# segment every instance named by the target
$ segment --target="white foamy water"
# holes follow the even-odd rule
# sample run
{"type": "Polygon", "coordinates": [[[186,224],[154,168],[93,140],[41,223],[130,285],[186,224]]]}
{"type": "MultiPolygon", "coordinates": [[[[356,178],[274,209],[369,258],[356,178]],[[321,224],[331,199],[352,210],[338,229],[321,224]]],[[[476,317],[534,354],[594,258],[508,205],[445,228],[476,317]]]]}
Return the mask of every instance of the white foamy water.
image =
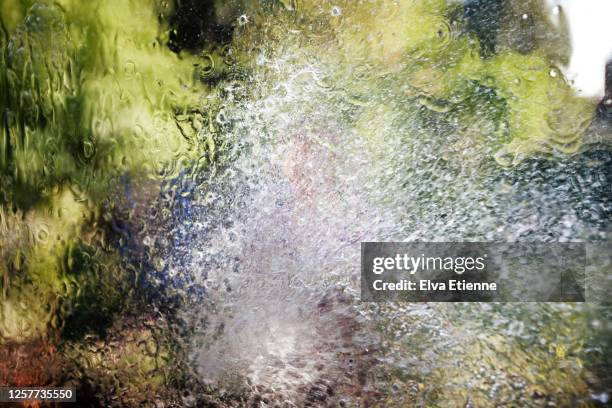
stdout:
{"type": "MultiPolygon", "coordinates": [[[[322,73],[307,67],[284,67],[280,75],[288,74],[285,81],[276,83],[270,93],[226,112],[229,119],[238,123],[233,132],[239,155],[212,183],[213,187],[203,197],[204,201],[218,200],[213,206],[221,208],[225,219],[193,245],[192,273],[196,271],[209,291],[201,310],[186,310],[187,319],[202,319],[201,331],[194,338],[192,358],[203,381],[224,388],[254,392],[294,402],[298,406],[309,398],[334,399],[328,392],[332,386],[359,389],[359,356],[368,353],[368,339],[362,338],[360,326],[364,323],[355,307],[356,293],[359,287],[360,242],[388,237],[396,227],[393,208],[386,206],[375,192],[383,185],[376,175],[385,170],[374,159],[370,147],[339,119],[334,111],[301,111],[298,107],[313,108],[312,101],[330,102],[323,99],[327,91],[317,86],[314,78],[322,73]],[[214,268],[207,268],[207,259],[225,259],[214,268]]],[[[189,222],[207,225],[215,223],[216,212],[203,212],[189,222]]]]}

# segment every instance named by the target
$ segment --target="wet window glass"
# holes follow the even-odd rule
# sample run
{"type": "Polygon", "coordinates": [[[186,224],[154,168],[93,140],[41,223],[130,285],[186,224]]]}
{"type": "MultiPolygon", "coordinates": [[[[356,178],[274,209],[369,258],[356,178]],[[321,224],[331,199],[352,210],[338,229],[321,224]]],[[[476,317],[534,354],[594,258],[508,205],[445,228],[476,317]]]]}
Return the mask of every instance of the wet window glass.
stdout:
{"type": "Polygon", "coordinates": [[[493,407],[593,407],[609,405],[612,310],[606,302],[611,283],[612,153],[612,43],[609,30],[612,3],[603,0],[0,0],[0,387],[71,387],[80,406],[153,407],[493,407]],[[361,242],[586,242],[586,302],[474,303],[363,303],[360,294],[361,242]]]}

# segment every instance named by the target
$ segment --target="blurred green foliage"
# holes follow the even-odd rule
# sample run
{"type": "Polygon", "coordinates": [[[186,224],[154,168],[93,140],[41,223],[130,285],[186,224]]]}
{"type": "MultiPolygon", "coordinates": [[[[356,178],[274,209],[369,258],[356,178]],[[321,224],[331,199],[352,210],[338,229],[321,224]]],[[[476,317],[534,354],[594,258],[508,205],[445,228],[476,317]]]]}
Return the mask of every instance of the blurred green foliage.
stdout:
{"type": "Polygon", "coordinates": [[[0,63],[0,181],[0,237],[2,244],[0,272],[4,297],[0,307],[0,338],[22,341],[42,335],[49,324],[59,329],[62,325],[55,321],[58,309],[80,298],[78,293],[87,287],[88,273],[98,277],[94,286],[102,284],[105,278],[84,266],[65,262],[66,257],[73,260],[83,239],[98,246],[105,243],[102,200],[121,187],[120,177],[168,177],[201,156],[209,144],[186,136],[175,116],[188,111],[197,111],[204,89],[197,77],[194,66],[199,59],[188,55],[177,55],[163,45],[168,27],[158,24],[165,7],[152,1],[102,1],[84,2],[67,0],[58,2],[3,1],[0,5],[2,28],[0,63]]]}

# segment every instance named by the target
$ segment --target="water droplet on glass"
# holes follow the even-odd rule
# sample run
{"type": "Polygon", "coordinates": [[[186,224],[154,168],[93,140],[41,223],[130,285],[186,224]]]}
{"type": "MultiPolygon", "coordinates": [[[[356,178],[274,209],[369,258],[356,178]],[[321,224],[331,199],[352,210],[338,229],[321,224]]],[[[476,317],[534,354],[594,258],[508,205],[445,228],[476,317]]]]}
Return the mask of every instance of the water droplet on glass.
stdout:
{"type": "Polygon", "coordinates": [[[211,54],[204,54],[200,63],[198,67],[199,69],[199,75],[202,80],[210,76],[214,72],[215,68],[215,60],[211,54]]]}
{"type": "Polygon", "coordinates": [[[132,75],[136,72],[136,65],[133,61],[129,61],[125,63],[124,70],[125,74],[129,76],[132,75]]]}
{"type": "Polygon", "coordinates": [[[83,154],[86,159],[89,159],[94,155],[95,151],[95,146],[93,142],[89,140],[86,140],[83,144],[83,154]]]}
{"type": "Polygon", "coordinates": [[[244,26],[244,25],[248,24],[249,20],[248,16],[244,14],[238,17],[238,23],[240,26],[244,26]]]}

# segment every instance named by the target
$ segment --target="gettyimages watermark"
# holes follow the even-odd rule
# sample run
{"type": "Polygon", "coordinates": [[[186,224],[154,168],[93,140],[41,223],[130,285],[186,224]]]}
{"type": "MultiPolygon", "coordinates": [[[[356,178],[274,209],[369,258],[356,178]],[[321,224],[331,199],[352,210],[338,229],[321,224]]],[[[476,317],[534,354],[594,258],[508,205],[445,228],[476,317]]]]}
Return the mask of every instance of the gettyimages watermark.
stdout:
{"type": "Polygon", "coordinates": [[[595,300],[607,293],[611,282],[610,243],[589,244],[583,243],[443,243],[398,243],[364,242],[361,246],[361,301],[458,302],[580,302],[595,300]]]}

